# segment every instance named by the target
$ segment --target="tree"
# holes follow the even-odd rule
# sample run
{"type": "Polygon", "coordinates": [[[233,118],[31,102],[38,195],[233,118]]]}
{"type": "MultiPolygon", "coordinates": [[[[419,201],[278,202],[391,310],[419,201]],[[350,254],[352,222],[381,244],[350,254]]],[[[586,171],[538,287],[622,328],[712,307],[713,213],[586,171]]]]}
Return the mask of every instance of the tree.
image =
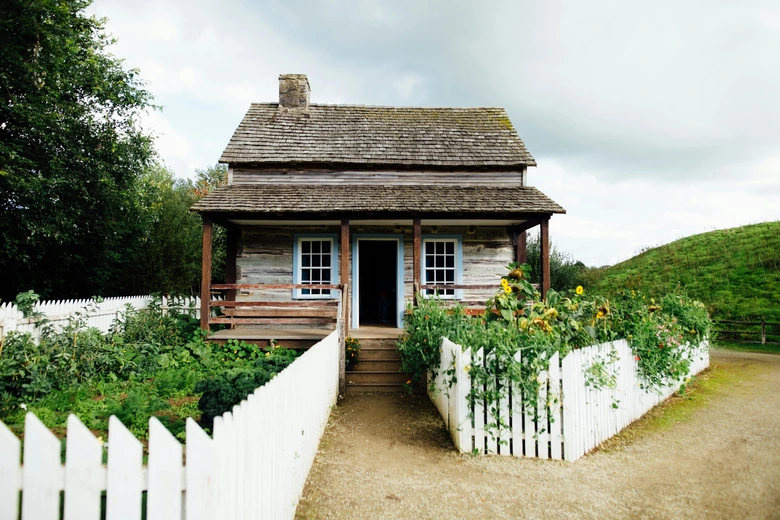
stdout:
{"type": "MultiPolygon", "coordinates": [[[[141,179],[139,200],[142,205],[141,241],[132,253],[133,259],[132,265],[124,273],[123,286],[126,294],[147,294],[153,292],[190,295],[198,293],[200,285],[202,244],[202,222],[199,215],[190,211],[190,206],[213,189],[227,182],[227,169],[222,165],[217,165],[201,170],[196,170],[196,178],[192,180],[175,179],[174,174],[163,165],[157,164],[147,169],[141,179]]],[[[212,245],[213,253],[212,278],[216,284],[225,280],[226,237],[225,229],[215,225],[212,245]]]]}
{"type": "Polygon", "coordinates": [[[11,299],[18,292],[31,288],[45,297],[80,297],[121,292],[122,276],[116,276],[128,267],[139,245],[138,234],[143,221],[138,196],[138,178],[154,158],[151,137],[138,129],[138,116],[151,106],[151,96],[143,87],[136,70],[125,70],[122,61],[107,53],[112,41],[103,31],[103,21],[84,15],[90,0],[3,0],[0,16],[0,208],[0,298],[11,299]]]}
{"type": "MultiPolygon", "coordinates": [[[[550,243],[550,287],[557,291],[575,288],[579,285],[584,285],[585,275],[587,268],[581,261],[575,261],[571,255],[558,249],[555,243],[550,243]]],[[[528,234],[527,245],[527,262],[531,266],[530,281],[534,283],[540,283],[541,263],[541,243],[539,233],[528,234]]]]}

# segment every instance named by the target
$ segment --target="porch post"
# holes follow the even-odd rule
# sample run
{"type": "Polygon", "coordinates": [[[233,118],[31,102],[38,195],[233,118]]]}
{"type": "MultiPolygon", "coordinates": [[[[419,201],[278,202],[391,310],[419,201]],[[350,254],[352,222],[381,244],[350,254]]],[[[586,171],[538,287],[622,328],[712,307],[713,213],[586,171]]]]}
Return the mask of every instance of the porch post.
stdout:
{"type": "Polygon", "coordinates": [[[209,325],[211,272],[212,268],[212,221],[210,216],[204,214],[202,218],[202,228],[203,232],[202,239],[202,274],[200,296],[201,300],[200,313],[201,311],[200,324],[201,328],[208,332],[210,329],[209,325]]]}
{"type": "MultiPolygon", "coordinates": [[[[340,284],[343,285],[349,284],[349,220],[344,218],[341,222],[340,253],[340,264],[339,268],[340,284]]],[[[348,308],[343,310],[347,334],[350,327],[350,313],[348,308]]],[[[349,302],[348,294],[345,302],[349,302]]]]}
{"type": "Polygon", "coordinates": [[[346,391],[346,378],[345,367],[346,361],[345,354],[345,339],[349,335],[350,325],[350,314],[349,295],[344,293],[349,287],[349,219],[341,219],[341,225],[340,248],[340,265],[339,270],[340,284],[342,288],[341,293],[343,330],[340,334],[341,338],[339,349],[339,391],[340,395],[345,395],[346,391]]]}
{"type": "MultiPolygon", "coordinates": [[[[237,226],[229,225],[226,230],[226,251],[225,280],[225,284],[235,284],[237,279],[237,254],[238,250],[237,243],[240,230],[237,226]]],[[[237,294],[237,290],[228,290],[226,293],[226,300],[235,301],[237,294]]]]}
{"type": "Polygon", "coordinates": [[[415,217],[413,220],[413,305],[416,305],[418,294],[420,290],[421,280],[421,218],[415,217]]]}
{"type": "Polygon", "coordinates": [[[526,231],[521,231],[523,232],[516,233],[515,239],[516,247],[515,258],[517,263],[523,264],[527,263],[527,238],[526,231]]]}
{"type": "Polygon", "coordinates": [[[544,300],[550,288],[550,257],[549,234],[549,222],[550,216],[542,219],[540,225],[540,245],[541,267],[541,295],[544,300]]]}

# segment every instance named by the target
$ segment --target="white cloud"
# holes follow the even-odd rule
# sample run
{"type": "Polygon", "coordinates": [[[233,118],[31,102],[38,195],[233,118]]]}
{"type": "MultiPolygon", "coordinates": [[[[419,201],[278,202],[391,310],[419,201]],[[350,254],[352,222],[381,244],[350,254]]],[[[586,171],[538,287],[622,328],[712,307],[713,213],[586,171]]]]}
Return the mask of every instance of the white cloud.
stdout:
{"type": "Polygon", "coordinates": [[[158,148],[165,161],[183,176],[214,163],[251,102],[277,100],[279,73],[308,73],[313,102],[398,105],[504,106],[540,166],[531,172],[531,182],[567,209],[569,214],[553,218],[550,233],[559,246],[591,266],[622,260],[645,248],[697,232],[780,218],[780,124],[780,7],[773,1],[726,2],[662,0],[644,4],[594,0],[589,3],[500,0],[491,6],[461,1],[336,2],[268,0],[261,5],[245,0],[137,0],[98,0],[89,10],[109,19],[107,29],[119,39],[113,52],[141,71],[163,112],[152,114],[145,122],[158,133],[158,148]]]}

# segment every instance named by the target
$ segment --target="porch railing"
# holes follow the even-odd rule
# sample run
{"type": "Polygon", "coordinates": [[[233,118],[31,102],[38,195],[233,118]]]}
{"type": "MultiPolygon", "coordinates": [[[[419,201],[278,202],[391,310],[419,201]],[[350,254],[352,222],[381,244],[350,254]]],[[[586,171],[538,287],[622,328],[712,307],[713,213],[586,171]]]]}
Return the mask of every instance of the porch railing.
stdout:
{"type": "Polygon", "coordinates": [[[209,308],[222,308],[221,315],[215,317],[209,316],[208,320],[209,324],[226,324],[233,328],[238,325],[336,325],[344,310],[341,308],[345,293],[342,285],[334,284],[214,284],[210,286],[212,291],[263,290],[325,290],[341,292],[340,298],[334,299],[290,301],[238,301],[234,300],[210,301],[209,308]]]}

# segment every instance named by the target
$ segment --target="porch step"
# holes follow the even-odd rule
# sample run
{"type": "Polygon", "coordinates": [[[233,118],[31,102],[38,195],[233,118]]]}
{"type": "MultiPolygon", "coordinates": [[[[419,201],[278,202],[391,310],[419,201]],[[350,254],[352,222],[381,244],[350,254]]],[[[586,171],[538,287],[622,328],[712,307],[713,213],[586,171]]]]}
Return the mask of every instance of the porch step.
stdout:
{"type": "Polygon", "coordinates": [[[403,385],[410,378],[405,374],[396,371],[366,370],[364,371],[346,371],[346,377],[347,383],[363,383],[386,384],[392,384],[403,385]]]}
{"type": "Polygon", "coordinates": [[[358,358],[358,361],[373,360],[383,360],[394,361],[392,360],[400,361],[400,356],[395,347],[387,348],[365,348],[361,346],[358,358]]]}
{"type": "Polygon", "coordinates": [[[357,364],[350,370],[353,372],[374,372],[378,371],[383,372],[400,372],[402,365],[400,359],[362,359],[359,357],[357,364]]]}
{"type": "Polygon", "coordinates": [[[381,392],[404,392],[405,390],[404,385],[393,384],[371,383],[347,383],[347,393],[381,392]]]}

